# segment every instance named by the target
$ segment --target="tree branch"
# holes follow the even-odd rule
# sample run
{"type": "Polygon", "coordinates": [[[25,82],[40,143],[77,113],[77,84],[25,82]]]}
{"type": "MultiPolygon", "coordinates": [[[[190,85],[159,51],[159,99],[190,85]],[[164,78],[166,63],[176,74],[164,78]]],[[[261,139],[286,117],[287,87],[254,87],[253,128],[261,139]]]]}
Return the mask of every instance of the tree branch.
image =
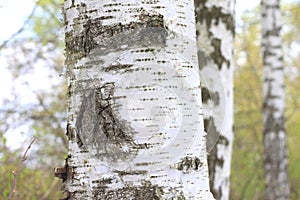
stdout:
{"type": "Polygon", "coordinates": [[[16,190],[17,176],[20,174],[23,163],[26,161],[28,152],[32,145],[37,139],[37,137],[34,137],[33,139],[27,148],[23,155],[23,156],[19,162],[18,166],[17,171],[12,171],[12,173],[14,177],[12,184],[12,185],[9,195],[8,200],[11,200],[13,196],[14,195],[16,190]]]}

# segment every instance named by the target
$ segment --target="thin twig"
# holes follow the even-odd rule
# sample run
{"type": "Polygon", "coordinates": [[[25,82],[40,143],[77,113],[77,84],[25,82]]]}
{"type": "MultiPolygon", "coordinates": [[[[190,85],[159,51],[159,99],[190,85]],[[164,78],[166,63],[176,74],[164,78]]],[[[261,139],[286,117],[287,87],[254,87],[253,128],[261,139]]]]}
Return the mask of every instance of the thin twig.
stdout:
{"type": "Polygon", "coordinates": [[[33,139],[27,148],[23,155],[23,156],[19,162],[18,166],[17,171],[12,171],[12,173],[14,177],[12,184],[12,185],[9,195],[8,200],[11,200],[13,198],[13,194],[14,195],[16,190],[17,176],[20,174],[23,163],[26,161],[28,152],[32,145],[37,139],[37,137],[34,137],[33,139]]]}

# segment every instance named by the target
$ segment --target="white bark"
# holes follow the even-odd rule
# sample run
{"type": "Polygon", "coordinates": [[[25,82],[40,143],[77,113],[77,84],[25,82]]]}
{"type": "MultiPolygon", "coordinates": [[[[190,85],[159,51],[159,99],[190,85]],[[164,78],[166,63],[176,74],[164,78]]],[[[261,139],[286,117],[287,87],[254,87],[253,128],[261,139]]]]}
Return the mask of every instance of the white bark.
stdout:
{"type": "Polygon", "coordinates": [[[285,116],[284,112],[285,108],[285,92],[284,73],[283,60],[282,41],[280,33],[281,27],[281,16],[279,0],[262,0],[262,35],[263,57],[263,104],[264,136],[263,140],[264,146],[264,157],[265,179],[266,183],[265,196],[265,200],[285,199],[289,199],[290,193],[288,179],[288,164],[287,139],[285,131],[285,116]]]}
{"type": "Polygon", "coordinates": [[[103,0],[78,1],[72,0],[66,0],[64,4],[66,32],[66,51],[69,82],[69,112],[68,123],[69,153],[67,161],[68,175],[65,181],[65,187],[70,199],[213,199],[209,191],[209,185],[206,153],[205,136],[203,129],[203,118],[201,112],[202,106],[195,31],[194,6],[192,2],[187,0],[174,1],[168,0],[159,1],[153,0],[123,0],[119,1],[103,0]]]}
{"type": "Polygon", "coordinates": [[[233,138],[233,49],[234,27],[234,0],[219,1],[215,0],[195,0],[196,10],[197,36],[200,71],[202,82],[202,93],[204,112],[205,129],[208,133],[207,140],[207,145],[209,153],[208,160],[210,180],[210,185],[211,191],[216,199],[228,200],[230,188],[230,172],[233,138]],[[211,57],[203,62],[200,58],[206,57],[211,57]]]}

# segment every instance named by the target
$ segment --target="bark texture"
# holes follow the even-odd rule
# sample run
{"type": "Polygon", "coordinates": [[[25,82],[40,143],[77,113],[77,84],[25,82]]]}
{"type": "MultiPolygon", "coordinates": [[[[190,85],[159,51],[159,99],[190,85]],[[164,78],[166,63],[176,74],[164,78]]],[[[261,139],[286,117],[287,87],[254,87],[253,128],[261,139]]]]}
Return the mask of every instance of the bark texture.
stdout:
{"type": "Polygon", "coordinates": [[[69,151],[66,167],[67,175],[64,179],[64,188],[68,195],[68,199],[134,199],[138,200],[161,199],[213,199],[209,189],[208,170],[206,152],[206,141],[203,122],[200,82],[197,55],[194,12],[194,3],[188,0],[122,0],[118,1],[104,0],[91,0],[87,1],[65,0],[64,7],[66,50],[66,63],[69,82],[68,105],[68,121],[67,134],[69,138],[69,151]]]}
{"type": "Polygon", "coordinates": [[[200,72],[202,80],[202,98],[204,110],[204,126],[207,133],[207,150],[209,151],[208,160],[211,191],[216,199],[229,200],[230,170],[233,139],[233,49],[234,27],[234,0],[226,0],[222,1],[214,0],[195,0],[198,53],[200,72]],[[208,59],[204,59],[204,55],[208,56],[208,59]]]}
{"type": "Polygon", "coordinates": [[[263,133],[265,178],[266,183],[265,194],[265,199],[268,200],[283,199],[281,200],[289,199],[290,193],[288,179],[288,163],[287,140],[285,128],[285,92],[284,73],[283,60],[282,41],[280,33],[281,27],[281,19],[280,4],[279,0],[262,0],[262,35],[263,57],[263,112],[264,128],[263,133]]]}

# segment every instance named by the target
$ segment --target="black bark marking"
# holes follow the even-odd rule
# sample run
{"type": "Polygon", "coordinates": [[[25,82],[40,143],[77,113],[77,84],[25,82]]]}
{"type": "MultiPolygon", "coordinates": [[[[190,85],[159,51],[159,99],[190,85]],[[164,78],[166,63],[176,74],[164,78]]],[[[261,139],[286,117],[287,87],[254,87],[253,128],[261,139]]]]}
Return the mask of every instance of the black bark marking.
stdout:
{"type": "Polygon", "coordinates": [[[71,124],[68,123],[66,127],[66,134],[68,138],[68,140],[73,141],[75,139],[76,135],[75,130],[74,132],[74,128],[73,130],[71,124]]]}
{"type": "Polygon", "coordinates": [[[226,146],[230,145],[229,144],[229,140],[225,137],[222,135],[220,135],[218,142],[218,144],[222,144],[226,146]]]}
{"type": "Polygon", "coordinates": [[[209,1],[207,0],[195,0],[195,7],[200,9],[196,9],[196,21],[202,23],[204,23],[205,22],[208,29],[210,28],[212,23],[214,22],[215,25],[218,25],[220,22],[221,20],[226,26],[226,28],[234,34],[234,20],[233,15],[225,13],[222,12],[222,8],[214,6],[210,7],[212,8],[207,8],[205,4],[209,1]]]}
{"type": "Polygon", "coordinates": [[[71,7],[75,7],[74,1],[76,0],[72,0],[72,2],[71,7]]]}
{"type": "Polygon", "coordinates": [[[200,170],[200,168],[203,164],[198,157],[189,157],[187,156],[183,158],[176,164],[176,168],[179,170],[185,172],[183,173],[187,173],[191,171],[192,170],[196,170],[194,171],[200,170]]]}
{"type": "Polygon", "coordinates": [[[214,50],[210,55],[211,57],[214,61],[218,67],[219,71],[220,70],[222,69],[222,65],[224,62],[229,69],[230,66],[230,61],[226,59],[223,55],[221,51],[221,40],[216,38],[214,38],[211,40],[211,44],[214,48],[214,50]]]}
{"type": "MultiPolygon", "coordinates": [[[[268,89],[267,94],[264,100],[263,105],[263,110],[267,117],[264,128],[264,134],[272,132],[277,133],[278,133],[281,131],[285,132],[285,116],[283,115],[279,118],[275,119],[272,114],[278,111],[278,108],[274,107],[273,105],[269,105],[269,101],[280,98],[278,95],[275,95],[271,93],[272,89],[271,85],[268,89]]],[[[274,81],[274,79],[265,79],[265,82],[270,82],[274,81]]]]}
{"type": "Polygon", "coordinates": [[[209,147],[209,145],[214,145],[214,147],[210,152],[207,158],[208,162],[209,172],[209,177],[210,189],[214,197],[214,198],[219,199],[222,197],[222,193],[221,188],[217,189],[214,188],[215,174],[216,165],[222,168],[224,163],[224,158],[220,158],[217,156],[218,150],[218,144],[221,144],[227,146],[229,145],[229,142],[227,138],[220,134],[220,132],[216,129],[213,118],[209,118],[211,119],[205,119],[204,122],[204,127],[207,132],[208,132],[207,139],[207,147],[209,147]],[[212,144],[211,144],[213,140],[214,142],[215,137],[219,137],[216,145],[212,144]]]}
{"type": "Polygon", "coordinates": [[[198,60],[199,68],[201,70],[207,65],[208,61],[206,56],[204,52],[198,49],[198,54],[197,52],[198,56],[198,60]]]}
{"type": "Polygon", "coordinates": [[[205,87],[201,87],[201,92],[202,102],[206,104],[206,102],[207,104],[210,98],[210,95],[209,90],[205,87]]]}
{"type": "Polygon", "coordinates": [[[112,190],[108,190],[103,187],[99,186],[101,187],[93,188],[96,190],[93,190],[94,199],[124,199],[145,200],[160,200],[162,195],[163,195],[163,188],[155,185],[152,185],[149,181],[145,181],[142,185],[138,187],[134,186],[130,186],[118,189],[112,190]]]}
{"type": "Polygon", "coordinates": [[[206,87],[201,87],[202,102],[205,104],[207,104],[210,99],[214,104],[215,106],[219,105],[220,101],[219,93],[217,92],[213,92],[207,89],[209,88],[206,87]]]}
{"type": "Polygon", "coordinates": [[[129,72],[133,71],[133,69],[131,69],[133,66],[133,64],[122,64],[118,63],[116,64],[112,64],[109,66],[105,68],[104,67],[104,72],[106,72],[113,71],[122,73],[129,72]]]}
{"type": "MultiPolygon", "coordinates": [[[[66,32],[65,36],[66,40],[67,60],[76,60],[86,56],[94,49],[97,48],[97,54],[104,55],[112,51],[117,51],[127,49],[132,49],[133,46],[145,47],[149,46],[165,46],[168,28],[165,24],[163,15],[157,14],[150,14],[146,12],[142,12],[142,14],[136,16],[139,20],[139,22],[131,22],[128,24],[124,24],[120,23],[111,25],[102,25],[102,21],[114,16],[104,17],[102,16],[93,20],[87,19],[81,21],[86,21],[83,26],[84,30],[77,34],[73,31],[66,32]]],[[[85,18],[86,14],[80,14],[81,18],[85,18]]]]}
{"type": "Polygon", "coordinates": [[[143,0],[142,3],[145,4],[156,4],[160,1],[158,0],[143,0]]]}
{"type": "Polygon", "coordinates": [[[220,140],[220,131],[216,128],[214,120],[212,117],[209,117],[209,119],[204,119],[204,130],[206,131],[207,135],[207,142],[206,148],[207,146],[207,151],[208,151],[212,150],[210,148],[214,146],[217,141],[216,138],[219,140],[220,140]]]}
{"type": "Polygon", "coordinates": [[[89,93],[87,97],[85,95],[84,98],[83,98],[79,114],[78,113],[78,118],[76,121],[76,127],[78,135],[77,136],[77,142],[79,146],[79,147],[83,147],[84,143],[84,141],[88,141],[89,134],[95,131],[93,130],[96,129],[96,115],[94,111],[94,107],[95,107],[93,99],[93,94],[91,93],[89,93]]]}
{"type": "Polygon", "coordinates": [[[127,171],[118,171],[117,170],[113,171],[113,172],[118,174],[119,176],[134,175],[138,175],[143,174],[143,175],[148,173],[148,171],[142,170],[127,171]]]}
{"type": "Polygon", "coordinates": [[[146,148],[146,145],[142,144],[136,144],[133,137],[135,133],[128,123],[124,120],[118,118],[113,108],[114,104],[114,83],[107,83],[93,89],[87,90],[86,95],[83,95],[81,108],[80,109],[76,123],[76,127],[80,140],[77,141],[79,146],[90,151],[93,150],[95,156],[100,159],[108,159],[109,161],[126,160],[133,158],[136,154],[138,149],[146,148]]]}
{"type": "Polygon", "coordinates": [[[219,193],[218,191],[214,189],[215,172],[217,161],[216,163],[217,157],[217,149],[216,144],[213,149],[210,152],[207,158],[208,162],[209,174],[209,178],[210,190],[212,193],[215,199],[220,199],[219,193]]]}

